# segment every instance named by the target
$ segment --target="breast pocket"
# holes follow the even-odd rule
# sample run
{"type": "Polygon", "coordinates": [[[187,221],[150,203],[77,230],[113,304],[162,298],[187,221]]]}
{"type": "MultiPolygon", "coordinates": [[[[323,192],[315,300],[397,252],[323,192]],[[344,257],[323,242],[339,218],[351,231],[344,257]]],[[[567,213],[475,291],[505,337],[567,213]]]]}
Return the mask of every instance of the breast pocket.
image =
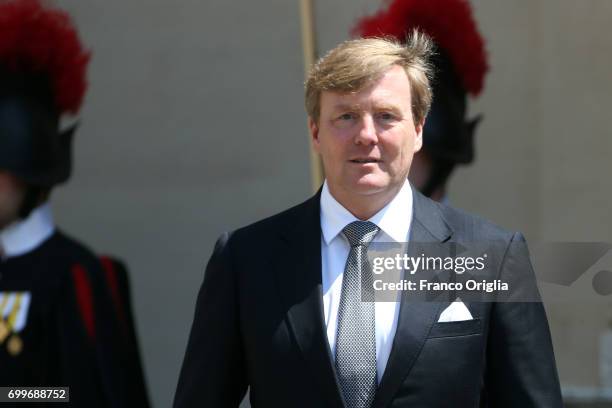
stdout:
{"type": "Polygon", "coordinates": [[[480,318],[471,319],[471,320],[448,322],[438,322],[434,324],[429,334],[429,338],[451,337],[464,336],[478,334],[482,333],[482,324],[480,318]]]}

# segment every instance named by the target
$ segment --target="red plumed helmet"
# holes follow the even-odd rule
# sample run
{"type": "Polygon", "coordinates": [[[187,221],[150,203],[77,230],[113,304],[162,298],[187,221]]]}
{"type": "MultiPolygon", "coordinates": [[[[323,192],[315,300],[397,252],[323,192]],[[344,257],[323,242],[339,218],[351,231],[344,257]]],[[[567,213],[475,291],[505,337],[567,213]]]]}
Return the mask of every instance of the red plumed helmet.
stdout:
{"type": "Polygon", "coordinates": [[[7,70],[26,74],[30,73],[37,76],[46,75],[49,81],[58,113],[77,113],[81,106],[87,86],[86,71],[91,54],[83,48],[76,30],[68,14],[61,10],[45,7],[40,0],[0,0],[0,65],[7,70]]]}
{"type": "Polygon", "coordinates": [[[485,74],[488,70],[487,56],[484,45],[484,41],[477,29],[468,0],[393,0],[386,9],[360,20],[352,31],[353,35],[365,37],[380,36],[392,36],[402,41],[412,29],[417,28],[429,35],[449,57],[465,89],[475,97],[483,90],[485,74]]]}

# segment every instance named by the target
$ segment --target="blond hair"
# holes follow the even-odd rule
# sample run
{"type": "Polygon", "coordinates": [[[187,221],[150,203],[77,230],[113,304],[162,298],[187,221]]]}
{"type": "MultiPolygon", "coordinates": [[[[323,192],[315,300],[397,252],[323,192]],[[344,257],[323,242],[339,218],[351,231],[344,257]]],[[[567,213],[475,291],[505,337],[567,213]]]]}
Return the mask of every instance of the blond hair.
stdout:
{"type": "Polygon", "coordinates": [[[430,37],[414,29],[404,45],[393,38],[380,37],[360,39],[345,41],[330,51],[323,57],[318,60],[311,70],[305,84],[305,104],[307,113],[314,121],[318,123],[320,112],[320,96],[323,91],[329,91],[343,93],[357,92],[378,79],[388,70],[394,66],[401,66],[405,71],[410,82],[412,106],[412,115],[415,122],[420,123],[424,120],[429,110],[432,100],[432,91],[430,85],[433,74],[429,59],[433,53],[433,44],[430,37]]]}

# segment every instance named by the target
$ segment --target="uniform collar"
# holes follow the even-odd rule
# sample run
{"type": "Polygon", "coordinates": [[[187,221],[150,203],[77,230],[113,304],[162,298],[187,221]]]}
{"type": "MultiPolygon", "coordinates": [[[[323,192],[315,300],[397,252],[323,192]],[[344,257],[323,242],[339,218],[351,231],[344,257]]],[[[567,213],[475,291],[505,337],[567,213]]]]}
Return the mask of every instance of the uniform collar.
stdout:
{"type": "Polygon", "coordinates": [[[27,218],[12,223],[0,231],[0,248],[3,253],[3,258],[7,258],[19,256],[34,250],[50,237],[54,233],[55,229],[51,208],[49,203],[44,203],[32,211],[27,218]]]}

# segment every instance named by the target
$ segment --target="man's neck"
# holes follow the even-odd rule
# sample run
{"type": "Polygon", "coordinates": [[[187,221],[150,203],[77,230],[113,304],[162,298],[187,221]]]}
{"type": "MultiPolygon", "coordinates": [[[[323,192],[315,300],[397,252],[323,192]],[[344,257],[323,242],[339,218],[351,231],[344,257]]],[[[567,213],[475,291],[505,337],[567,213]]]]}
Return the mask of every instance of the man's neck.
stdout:
{"type": "Polygon", "coordinates": [[[402,187],[402,185],[397,186],[396,188],[381,192],[368,195],[358,195],[352,194],[341,189],[336,190],[336,189],[329,185],[328,186],[330,193],[334,198],[339,203],[358,219],[363,220],[367,220],[371,218],[393,200],[394,197],[398,194],[402,187]]]}

